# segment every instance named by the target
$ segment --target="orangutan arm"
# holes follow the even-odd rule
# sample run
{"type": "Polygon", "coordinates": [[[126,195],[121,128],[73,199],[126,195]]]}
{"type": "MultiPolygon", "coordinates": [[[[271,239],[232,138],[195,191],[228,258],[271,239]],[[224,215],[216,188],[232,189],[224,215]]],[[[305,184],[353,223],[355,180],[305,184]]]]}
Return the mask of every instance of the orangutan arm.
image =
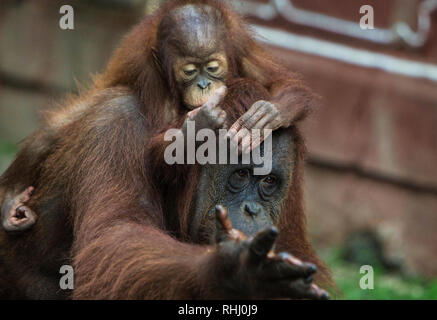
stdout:
{"type": "MultiPolygon", "coordinates": [[[[326,293],[311,283],[311,276],[315,271],[314,266],[306,264],[287,254],[274,255],[270,253],[277,235],[276,229],[267,229],[252,239],[233,238],[213,246],[201,246],[184,243],[169,236],[157,228],[127,221],[113,221],[112,225],[104,228],[99,237],[79,248],[74,260],[76,283],[72,298],[79,299],[199,299],[254,298],[297,298],[324,299],[328,297],[326,293]]],[[[77,236],[81,238],[83,232],[96,232],[85,227],[77,236]]]]}

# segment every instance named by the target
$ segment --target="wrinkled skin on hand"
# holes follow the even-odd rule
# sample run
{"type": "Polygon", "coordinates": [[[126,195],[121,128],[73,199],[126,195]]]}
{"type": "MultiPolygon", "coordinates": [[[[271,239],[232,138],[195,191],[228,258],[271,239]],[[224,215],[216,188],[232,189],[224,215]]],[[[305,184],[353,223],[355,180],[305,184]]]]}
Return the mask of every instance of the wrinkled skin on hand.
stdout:
{"type": "Polygon", "coordinates": [[[227,280],[223,283],[224,290],[237,298],[274,299],[279,298],[329,300],[328,293],[313,283],[312,275],[318,270],[313,264],[303,262],[286,252],[274,253],[273,248],[278,235],[278,230],[274,227],[269,227],[252,238],[248,238],[238,230],[233,229],[226,209],[221,206],[216,206],[216,214],[221,235],[218,240],[218,260],[224,264],[223,269],[228,274],[222,277],[227,280]]]}
{"type": "Polygon", "coordinates": [[[254,103],[249,110],[232,125],[229,131],[228,137],[236,144],[240,144],[240,150],[243,152],[249,152],[261,144],[269,135],[263,136],[264,130],[267,129],[273,131],[282,127],[287,127],[289,122],[284,112],[280,112],[276,105],[268,101],[261,100],[254,103]],[[252,130],[256,129],[261,131],[261,135],[252,135],[252,130]]]}

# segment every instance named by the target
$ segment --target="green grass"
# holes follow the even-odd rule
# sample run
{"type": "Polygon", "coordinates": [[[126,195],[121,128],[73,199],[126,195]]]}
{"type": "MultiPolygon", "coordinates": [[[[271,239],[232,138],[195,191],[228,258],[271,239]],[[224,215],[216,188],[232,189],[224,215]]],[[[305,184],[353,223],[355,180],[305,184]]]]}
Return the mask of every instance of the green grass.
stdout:
{"type": "Polygon", "coordinates": [[[322,256],[333,272],[334,280],[342,293],[337,299],[358,300],[412,300],[416,299],[437,300],[437,279],[425,279],[418,276],[406,276],[399,273],[388,272],[379,266],[373,266],[374,272],[374,289],[370,290],[365,290],[361,289],[359,283],[364,274],[360,274],[360,265],[349,263],[342,259],[342,249],[329,249],[322,253],[322,256]]]}

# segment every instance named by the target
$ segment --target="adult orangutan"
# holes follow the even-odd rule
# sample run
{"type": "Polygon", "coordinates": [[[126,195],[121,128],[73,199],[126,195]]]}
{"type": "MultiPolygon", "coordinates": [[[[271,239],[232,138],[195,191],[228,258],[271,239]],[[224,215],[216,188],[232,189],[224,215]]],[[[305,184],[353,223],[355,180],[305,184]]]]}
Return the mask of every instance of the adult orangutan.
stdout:
{"type": "MultiPolygon", "coordinates": [[[[101,298],[105,299],[142,298],[327,298],[326,293],[311,283],[316,270],[314,264],[320,269],[316,281],[323,284],[329,283],[329,274],[314,253],[307,239],[302,208],[301,180],[303,171],[303,144],[296,127],[276,131],[273,136],[273,163],[271,173],[265,176],[253,176],[254,164],[187,166],[167,170],[184,172],[182,179],[158,181],[151,168],[165,165],[162,158],[153,158],[157,153],[148,151],[155,146],[145,146],[147,126],[140,109],[141,103],[127,91],[104,92],[106,102],[98,101],[79,117],[60,130],[62,138],[56,144],[56,149],[44,162],[44,167],[38,182],[39,187],[28,204],[40,213],[39,221],[31,231],[18,237],[4,233],[0,234],[2,275],[0,285],[10,296],[24,298],[56,298],[69,297],[69,293],[58,289],[60,265],[72,263],[75,271],[75,287],[72,298],[101,298]],[[242,232],[255,237],[247,239],[237,230],[231,230],[231,223],[242,232]],[[214,217],[218,210],[223,226],[217,226],[214,217]],[[313,262],[303,264],[298,258],[313,262]],[[277,255],[271,251],[276,242],[276,249],[277,255]],[[221,209],[216,205],[224,205],[227,209],[221,209]]],[[[259,97],[268,98],[268,91],[252,81],[240,80],[232,84],[221,107],[228,112],[230,122],[242,113],[259,97]]]]}
{"type": "MultiPolygon", "coordinates": [[[[269,101],[256,101],[247,112],[232,125],[230,135],[236,142],[240,142],[241,149],[248,150],[260,144],[261,140],[250,136],[250,129],[276,129],[290,126],[293,122],[304,116],[311,107],[313,96],[289,71],[267,54],[251,36],[240,17],[219,1],[211,0],[184,0],[182,1],[169,1],[154,15],[146,18],[128,34],[110,61],[107,70],[96,79],[94,87],[86,94],[71,102],[63,113],[55,113],[47,127],[32,137],[31,145],[26,145],[23,149],[24,157],[29,171],[23,172],[22,163],[16,163],[9,169],[7,174],[10,178],[2,180],[0,187],[6,199],[2,208],[2,225],[4,229],[15,233],[28,229],[36,220],[36,214],[26,203],[30,195],[29,186],[34,186],[41,171],[41,162],[52,152],[52,143],[60,137],[59,128],[73,121],[95,101],[101,99],[102,92],[122,86],[129,89],[141,102],[141,108],[146,119],[149,136],[159,133],[170,127],[181,126],[188,112],[205,104],[218,89],[234,78],[241,77],[257,80],[269,91],[271,97],[269,101]]],[[[215,121],[224,122],[226,114],[219,109],[209,115],[215,121]]]]}
{"type": "MultiPolygon", "coordinates": [[[[59,267],[64,264],[74,263],[76,282],[73,298],[194,298],[259,297],[272,298],[279,297],[324,298],[324,292],[310,285],[310,275],[315,271],[312,265],[299,262],[287,255],[267,255],[276,237],[275,229],[267,229],[254,239],[241,241],[232,238],[221,245],[193,245],[194,240],[187,237],[187,229],[193,222],[190,208],[195,194],[210,193],[210,190],[195,190],[196,170],[176,169],[185,179],[155,181],[157,177],[167,175],[162,171],[156,172],[151,169],[162,167],[162,159],[154,156],[160,153],[147,148],[151,140],[155,143],[166,124],[176,124],[182,128],[188,111],[189,84],[179,88],[173,72],[165,73],[164,57],[170,60],[171,40],[167,40],[168,50],[160,49],[158,40],[166,37],[158,32],[165,32],[165,21],[184,12],[220,13],[235,23],[240,21],[215,2],[208,1],[207,9],[190,5],[168,7],[135,29],[129,37],[131,47],[123,46],[110,64],[106,74],[97,80],[95,88],[70,103],[66,109],[54,113],[48,120],[45,127],[29,138],[11,166],[0,179],[2,202],[4,198],[13,199],[9,192],[19,193],[30,185],[37,187],[31,199],[21,201],[40,215],[38,222],[30,232],[17,235],[0,233],[0,286],[10,297],[45,298],[69,297],[69,293],[58,290],[59,267]],[[249,278],[226,277],[226,271],[237,267],[245,271],[249,278]],[[265,265],[263,274],[254,273],[254,262],[265,265]],[[243,267],[238,265],[241,255],[251,257],[243,267]],[[146,33],[153,34],[154,29],[155,33],[154,41],[143,42],[146,33]],[[153,65],[141,52],[163,60],[153,60],[153,65]],[[153,71],[152,64],[156,70],[154,82],[149,77],[153,71]],[[162,95],[161,89],[166,89],[169,96],[162,95]],[[155,96],[164,97],[161,105],[155,96]],[[168,52],[167,58],[161,52],[168,52]]],[[[307,242],[301,209],[299,160],[301,155],[299,150],[291,175],[296,183],[284,184],[291,190],[276,198],[276,217],[284,216],[284,224],[272,218],[271,222],[278,225],[281,232],[277,247],[293,253],[299,258],[311,260],[323,270],[307,242]],[[292,208],[287,215],[279,214],[282,207],[292,208]]],[[[220,108],[208,106],[208,101],[203,108],[189,114],[188,118],[200,123],[224,124],[226,115],[220,108]]],[[[297,105],[297,119],[301,118],[309,104],[297,105]]],[[[272,89],[265,97],[275,96],[274,85],[268,86],[261,78],[262,88],[272,89]]],[[[234,70],[244,70],[243,58],[239,68],[235,54],[235,69],[229,68],[236,77],[239,73],[234,70]]],[[[245,34],[240,26],[239,30],[230,28],[232,32],[245,34]]],[[[226,48],[229,60],[234,50],[226,48]]],[[[208,96],[209,100],[218,101],[218,97],[208,96]]],[[[302,97],[295,89],[295,98],[302,97]]],[[[254,99],[246,108],[256,104],[254,99]]],[[[230,203],[211,203],[228,206],[230,203]]]]}

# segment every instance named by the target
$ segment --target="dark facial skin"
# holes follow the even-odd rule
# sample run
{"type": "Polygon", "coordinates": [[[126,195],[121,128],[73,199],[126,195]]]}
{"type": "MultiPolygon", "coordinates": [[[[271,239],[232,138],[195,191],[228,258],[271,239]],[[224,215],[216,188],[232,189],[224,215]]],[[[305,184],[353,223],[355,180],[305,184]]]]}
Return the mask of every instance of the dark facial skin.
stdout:
{"type": "Polygon", "coordinates": [[[172,73],[179,89],[182,94],[184,105],[191,110],[204,105],[215,91],[224,85],[228,74],[228,58],[223,43],[225,32],[223,27],[210,17],[217,13],[211,7],[203,6],[193,6],[189,5],[177,9],[171,13],[170,18],[177,22],[177,27],[172,32],[170,39],[172,73]]]}
{"type": "Polygon", "coordinates": [[[228,295],[237,297],[252,296],[261,298],[329,299],[328,294],[312,283],[312,276],[317,270],[313,264],[303,262],[286,252],[275,253],[273,248],[278,234],[277,226],[281,212],[281,205],[287,194],[289,183],[293,170],[293,145],[289,130],[279,130],[274,133],[272,153],[274,155],[271,174],[263,176],[253,176],[254,164],[245,165],[241,164],[211,165],[202,167],[200,181],[198,188],[207,192],[198,193],[193,210],[193,221],[190,233],[194,241],[201,243],[218,244],[217,270],[226,274],[221,275],[228,295]]]}
{"type": "Polygon", "coordinates": [[[196,200],[196,205],[194,209],[194,216],[195,226],[191,233],[196,238],[196,242],[207,243],[214,243],[218,237],[216,225],[215,206],[210,206],[211,203],[224,205],[228,210],[230,220],[234,228],[239,230],[248,236],[253,236],[262,230],[277,224],[280,212],[281,203],[286,195],[293,167],[293,145],[289,135],[284,129],[274,133],[272,149],[273,158],[271,174],[262,176],[253,174],[253,170],[257,165],[253,163],[247,165],[243,164],[210,165],[202,167],[199,190],[215,190],[210,193],[201,193],[196,200]]]}

